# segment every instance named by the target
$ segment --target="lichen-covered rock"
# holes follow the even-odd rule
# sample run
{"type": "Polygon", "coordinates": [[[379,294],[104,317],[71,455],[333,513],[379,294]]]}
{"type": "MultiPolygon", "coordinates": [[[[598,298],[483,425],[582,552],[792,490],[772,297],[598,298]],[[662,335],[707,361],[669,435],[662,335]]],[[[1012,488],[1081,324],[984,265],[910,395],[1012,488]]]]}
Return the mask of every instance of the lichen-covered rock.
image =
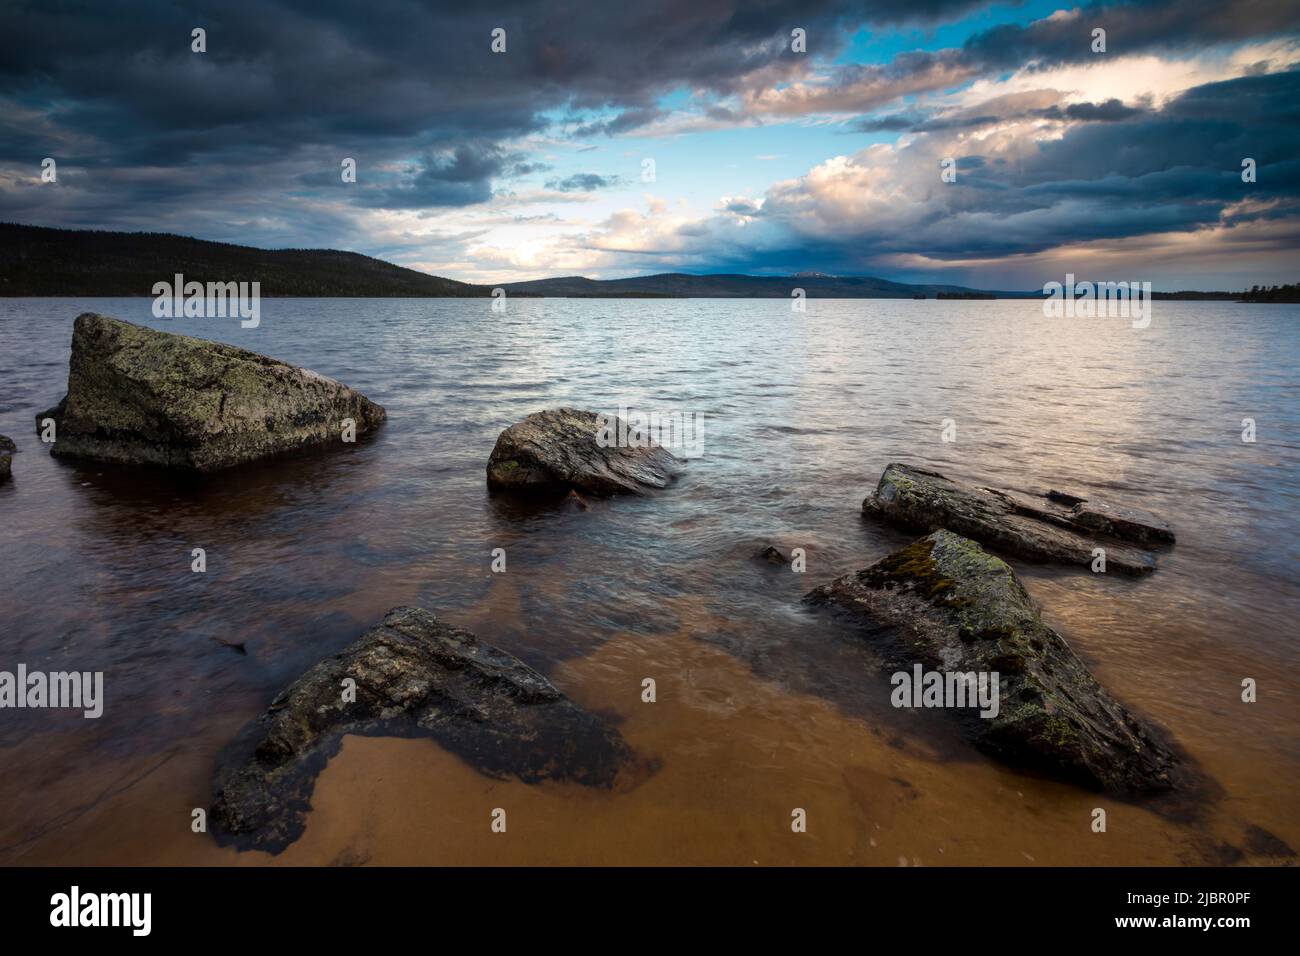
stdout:
{"type": "Polygon", "coordinates": [[[13,440],[4,435],[0,435],[0,482],[3,482],[9,478],[11,473],[11,456],[17,450],[16,445],[13,440]]]}
{"type": "Polygon", "coordinates": [[[46,417],[56,421],[51,454],[136,465],[154,465],[202,472],[213,471],[298,448],[342,441],[346,419],[352,419],[356,436],[373,429],[385,420],[385,410],[359,393],[325,376],[237,347],[156,330],[93,313],[84,313],[75,320],[67,395],[57,406],[35,416],[38,434],[46,417]]]}
{"type": "Polygon", "coordinates": [[[278,853],[301,835],[317,775],[338,749],[343,735],[430,737],[483,773],[498,778],[514,776],[526,782],[565,780],[595,787],[610,787],[633,754],[618,732],[604,721],[573,704],[541,675],[517,659],[418,608],[397,607],[342,652],[316,664],[275,698],[267,712],[249,724],[218,758],[211,822],[217,842],[278,853]]]}
{"type": "Polygon", "coordinates": [[[563,408],[536,413],[502,431],[486,465],[489,488],[532,493],[562,493],[573,490],[601,496],[625,493],[639,494],[666,487],[681,470],[681,461],[666,449],[643,438],[638,447],[617,444],[620,435],[628,434],[628,427],[616,416],[604,416],[588,411],[563,408]]]}
{"type": "Polygon", "coordinates": [[[846,575],[807,594],[807,603],[839,609],[861,625],[863,635],[883,653],[888,670],[908,669],[920,662],[926,669],[952,673],[998,673],[999,705],[997,716],[984,718],[974,709],[949,709],[967,736],[981,749],[1009,763],[1113,793],[1131,795],[1168,790],[1174,786],[1180,759],[1155,731],[1108,694],[1059,634],[1041,622],[1039,612],[1010,567],[969,539],[940,530],[858,572],[846,575]]]}
{"type": "Polygon", "coordinates": [[[1135,546],[1174,542],[1174,535],[1164,523],[1135,509],[1119,509],[1056,491],[1040,496],[980,487],[950,479],[940,474],[893,462],[884,470],[874,493],[863,500],[863,512],[907,529],[928,532],[946,528],[1002,552],[1028,559],[1092,567],[1097,547],[1105,550],[1106,567],[1132,576],[1150,572],[1157,566],[1151,552],[1135,546]]]}

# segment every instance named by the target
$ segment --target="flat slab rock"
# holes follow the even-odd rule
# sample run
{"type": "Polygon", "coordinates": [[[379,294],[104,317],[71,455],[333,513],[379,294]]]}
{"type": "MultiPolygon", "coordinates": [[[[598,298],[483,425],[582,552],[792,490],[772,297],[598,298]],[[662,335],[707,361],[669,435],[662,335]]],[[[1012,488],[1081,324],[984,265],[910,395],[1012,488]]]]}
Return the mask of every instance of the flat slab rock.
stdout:
{"type": "Polygon", "coordinates": [[[969,539],[940,530],[862,570],[844,576],[809,593],[807,603],[837,609],[861,624],[863,635],[884,654],[888,670],[911,670],[916,663],[940,672],[998,672],[999,711],[996,717],[982,718],[978,708],[946,708],[977,747],[1010,764],[1026,767],[1095,789],[1128,796],[1173,789],[1180,759],[1154,730],[1116,701],[1094,678],[1060,635],[1042,623],[1037,609],[1010,567],[969,539]]]}
{"type": "Polygon", "coordinates": [[[317,775],[338,750],[344,734],[432,738],[484,774],[498,778],[516,777],[523,781],[564,780],[595,787],[610,787],[633,754],[618,732],[601,719],[577,707],[540,674],[517,659],[418,608],[397,607],[342,652],[318,663],[276,697],[267,712],[249,724],[218,758],[211,821],[217,843],[278,853],[301,835],[317,775]],[[355,700],[345,700],[346,679],[355,681],[355,700]]]}
{"type": "Polygon", "coordinates": [[[914,531],[929,532],[944,528],[976,540],[988,547],[1027,559],[1092,567],[1094,548],[1104,547],[1107,566],[1133,576],[1153,572],[1157,562],[1148,547],[1174,542],[1174,534],[1161,520],[1133,508],[1119,508],[1057,491],[1040,496],[976,486],[904,464],[892,463],[884,470],[874,493],[863,500],[863,512],[914,531]]]}
{"type": "Polygon", "coordinates": [[[643,447],[619,447],[612,443],[604,446],[597,440],[603,426],[613,429],[613,435],[627,434],[627,426],[616,416],[602,416],[594,412],[563,408],[536,413],[502,431],[487,464],[487,483],[492,489],[546,494],[576,491],[601,496],[629,493],[640,494],[667,487],[681,470],[682,460],[664,448],[653,443],[643,447]]]}
{"type": "Polygon", "coordinates": [[[74,323],[67,396],[56,406],[35,416],[38,434],[46,417],[57,423],[51,454],[135,465],[151,465],[203,472],[213,471],[298,448],[341,441],[345,419],[353,419],[357,436],[375,428],[387,418],[384,408],[337,381],[269,357],[232,346],[152,329],[94,313],[83,313],[74,323]]]}

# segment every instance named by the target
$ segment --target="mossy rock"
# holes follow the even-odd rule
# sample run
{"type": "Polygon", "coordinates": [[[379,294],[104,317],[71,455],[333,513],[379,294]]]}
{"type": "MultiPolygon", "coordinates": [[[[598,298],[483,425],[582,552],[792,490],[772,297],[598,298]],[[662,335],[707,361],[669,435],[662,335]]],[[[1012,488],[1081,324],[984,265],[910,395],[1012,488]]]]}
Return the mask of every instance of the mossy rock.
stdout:
{"type": "Polygon", "coordinates": [[[864,513],[897,526],[926,533],[946,528],[1003,553],[1033,560],[1067,564],[1092,569],[1096,547],[1105,549],[1107,568],[1128,575],[1148,574],[1157,567],[1149,546],[1174,542],[1173,532],[1158,519],[1130,507],[1112,507],[1061,492],[1033,495],[982,487],[952,479],[938,473],[894,462],[883,471],[875,491],[863,501],[864,513]]]}
{"type": "Polygon", "coordinates": [[[947,673],[998,673],[999,713],[993,718],[980,717],[976,708],[949,710],[968,737],[980,748],[1013,765],[1028,767],[1097,789],[1124,795],[1165,791],[1175,787],[1182,758],[1158,731],[1115,700],[1095,679],[1061,636],[1043,623],[1038,610],[1010,566],[968,538],[941,529],[871,565],[814,590],[805,598],[811,605],[835,608],[862,624],[861,633],[883,652],[888,670],[910,669],[915,664],[947,673]]]}
{"type": "Polygon", "coordinates": [[[57,406],[35,416],[38,434],[46,417],[56,421],[52,455],[208,472],[305,447],[343,444],[346,421],[352,420],[355,436],[375,429],[387,418],[384,408],[337,381],[275,359],[229,345],[163,332],[94,313],[83,313],[74,323],[67,395],[57,406]]]}

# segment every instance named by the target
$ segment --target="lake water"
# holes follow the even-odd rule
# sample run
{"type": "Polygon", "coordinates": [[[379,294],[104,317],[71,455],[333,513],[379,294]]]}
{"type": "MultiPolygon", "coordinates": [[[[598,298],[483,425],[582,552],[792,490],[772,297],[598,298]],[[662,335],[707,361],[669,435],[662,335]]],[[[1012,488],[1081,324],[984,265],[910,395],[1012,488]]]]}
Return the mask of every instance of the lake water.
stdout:
{"type": "Polygon", "coordinates": [[[0,299],[0,431],[19,442],[11,481],[0,487],[0,670],[103,670],[107,705],[99,721],[59,711],[0,710],[0,863],[306,863],[1137,864],[1283,861],[1279,841],[1299,848],[1300,664],[1300,306],[1157,302],[1147,330],[1120,319],[1045,319],[1037,302],[810,301],[804,315],[779,300],[514,300],[498,315],[487,300],[264,300],[258,329],[227,319],[153,320],[148,299],[0,299]],[[911,537],[862,519],[859,504],[895,459],[1010,488],[1052,487],[1134,503],[1169,520],[1179,540],[1143,580],[1012,562],[1046,615],[1115,695],[1166,728],[1220,788],[1192,821],[1005,769],[968,747],[942,713],[891,709],[888,684],[868,646],[798,601],[814,585],[876,560],[911,537]],[[221,849],[191,826],[191,809],[208,806],[214,754],[284,686],[401,603],[421,605],[538,667],[579,704],[607,715],[655,772],[618,792],[488,780],[430,741],[349,738],[319,780],[305,836],[279,857],[221,849]],[[373,438],[334,452],[286,459],[197,480],[51,459],[35,435],[32,417],[64,394],[73,317],[85,310],[243,346],[335,377],[388,407],[389,421],[373,438]],[[533,411],[558,406],[703,414],[704,452],[670,490],[652,497],[530,508],[487,495],[483,469],[499,431],[533,411]],[[805,574],[753,560],[767,542],[807,549],[805,574]],[[508,809],[508,834],[489,832],[491,811],[508,809]],[[491,574],[491,549],[506,548],[507,573],[491,574]],[[1093,807],[1109,810],[1107,833],[1091,832],[1093,807]],[[791,809],[807,810],[808,833],[791,833],[791,809]],[[642,678],[656,678],[658,702],[641,702],[642,678]],[[207,573],[190,572],[194,547],[206,549],[207,573]],[[1241,701],[1242,679],[1257,681],[1258,702],[1241,701]],[[1242,419],[1256,421],[1257,441],[1242,442],[1242,419]],[[942,442],[944,419],[954,421],[957,440],[942,442]]]}

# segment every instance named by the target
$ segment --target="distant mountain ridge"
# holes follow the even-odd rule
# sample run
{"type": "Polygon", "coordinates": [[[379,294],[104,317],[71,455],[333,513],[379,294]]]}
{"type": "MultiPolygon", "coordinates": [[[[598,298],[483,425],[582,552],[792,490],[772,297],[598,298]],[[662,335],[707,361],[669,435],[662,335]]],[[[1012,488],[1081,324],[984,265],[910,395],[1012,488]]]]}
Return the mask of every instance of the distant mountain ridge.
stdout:
{"type": "Polygon", "coordinates": [[[153,285],[181,273],[187,282],[260,282],[260,294],[269,297],[484,297],[501,287],[509,295],[533,297],[699,297],[790,298],[795,288],[803,288],[809,296],[851,298],[909,298],[975,294],[975,290],[953,285],[914,285],[870,277],[842,277],[807,271],[796,276],[702,275],[675,273],[607,280],[575,276],[481,285],[426,274],[354,252],[311,249],[267,250],[170,234],[61,229],[0,222],[0,296],[151,296],[153,285]]]}
{"type": "Polygon", "coordinates": [[[810,296],[826,298],[914,298],[919,296],[934,297],[941,293],[957,296],[977,294],[977,290],[954,285],[908,284],[872,277],[844,277],[805,272],[794,276],[758,276],[739,274],[696,275],[684,273],[666,273],[656,275],[605,280],[575,276],[504,283],[500,286],[510,294],[522,293],[547,296],[588,297],[617,296],[660,297],[791,298],[794,288],[801,288],[810,296]]]}
{"type": "MultiPolygon", "coordinates": [[[[791,298],[795,289],[802,289],[809,298],[942,298],[946,299],[1041,298],[1041,291],[987,291],[946,284],[912,284],[865,276],[837,276],[809,270],[790,276],[671,273],[603,280],[572,276],[482,285],[431,275],[354,252],[319,249],[268,250],[165,233],[74,230],[0,222],[0,297],[34,296],[152,296],[154,283],[182,274],[187,282],[259,282],[262,297],[487,297],[498,287],[511,296],[598,298],[791,298]]],[[[1297,286],[1279,286],[1243,292],[1154,292],[1154,299],[1208,299],[1274,302],[1297,301],[1297,286]]]]}

